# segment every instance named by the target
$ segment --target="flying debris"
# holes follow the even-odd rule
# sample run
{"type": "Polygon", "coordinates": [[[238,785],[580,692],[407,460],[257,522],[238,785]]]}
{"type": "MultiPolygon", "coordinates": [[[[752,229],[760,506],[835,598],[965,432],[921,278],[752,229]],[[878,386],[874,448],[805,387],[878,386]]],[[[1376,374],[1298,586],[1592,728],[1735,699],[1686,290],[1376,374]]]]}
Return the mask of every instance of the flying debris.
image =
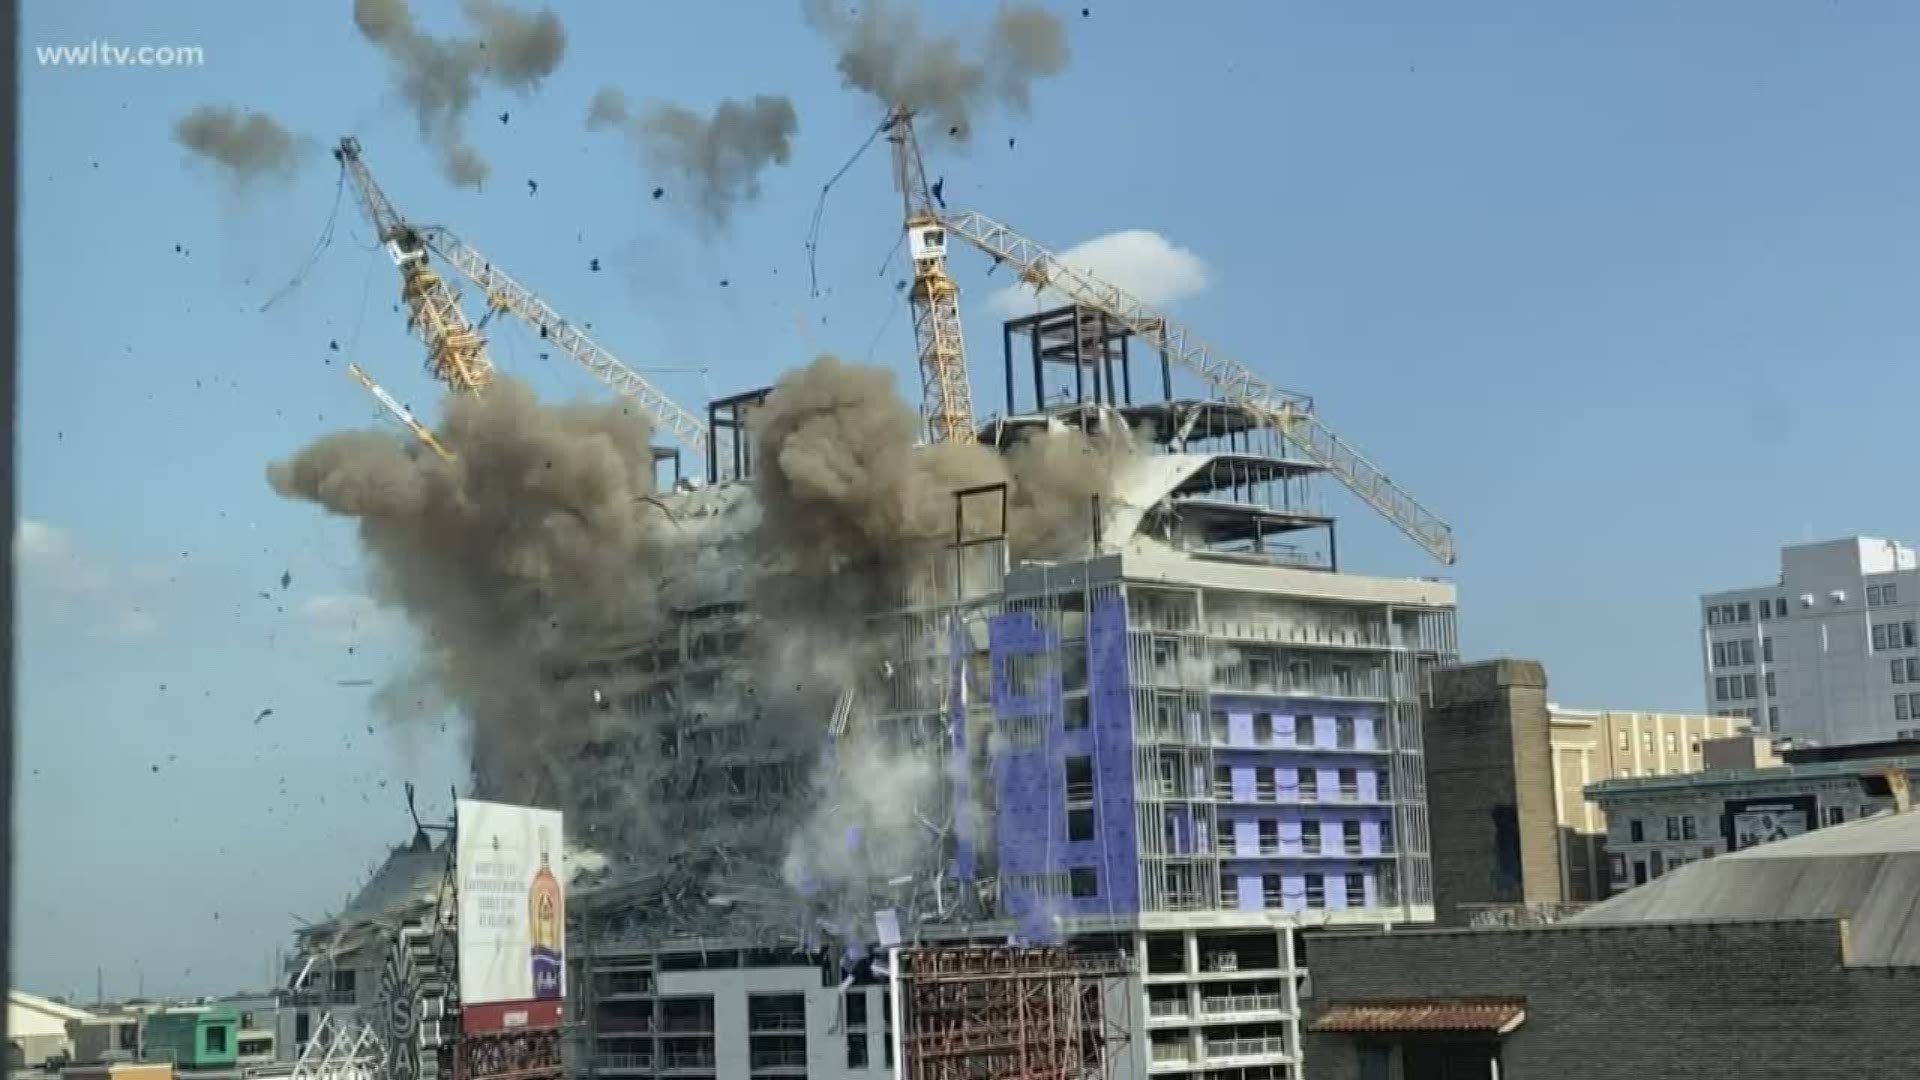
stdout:
{"type": "Polygon", "coordinates": [[[274,714],[274,710],[270,707],[262,709],[253,720],[253,724],[258,725],[265,719],[270,717],[274,714]]]}
{"type": "MultiPolygon", "coordinates": [[[[652,168],[675,175],[694,190],[696,204],[710,224],[724,225],[736,207],[759,197],[761,174],[770,167],[788,163],[798,124],[793,104],[784,96],[762,94],[746,100],[724,99],[707,116],[673,103],[657,103],[635,113],[617,88],[607,87],[597,93],[590,106],[586,124],[589,130],[622,130],[652,168]]],[[[665,189],[656,185],[652,197],[659,200],[665,189]]]]}

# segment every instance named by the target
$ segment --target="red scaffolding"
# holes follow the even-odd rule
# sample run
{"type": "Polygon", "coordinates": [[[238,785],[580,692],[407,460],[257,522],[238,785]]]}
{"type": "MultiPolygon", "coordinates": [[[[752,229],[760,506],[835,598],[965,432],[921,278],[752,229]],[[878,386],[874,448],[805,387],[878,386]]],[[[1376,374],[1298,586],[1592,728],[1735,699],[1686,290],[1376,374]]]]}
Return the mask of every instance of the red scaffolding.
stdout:
{"type": "Polygon", "coordinates": [[[899,954],[897,976],[901,983],[903,1065],[906,1080],[1073,1080],[1104,1077],[1127,1038],[1127,1024],[1111,1009],[1113,994],[1130,1003],[1123,982],[1126,969],[1121,956],[1079,956],[1064,946],[965,946],[903,949],[899,954]]]}

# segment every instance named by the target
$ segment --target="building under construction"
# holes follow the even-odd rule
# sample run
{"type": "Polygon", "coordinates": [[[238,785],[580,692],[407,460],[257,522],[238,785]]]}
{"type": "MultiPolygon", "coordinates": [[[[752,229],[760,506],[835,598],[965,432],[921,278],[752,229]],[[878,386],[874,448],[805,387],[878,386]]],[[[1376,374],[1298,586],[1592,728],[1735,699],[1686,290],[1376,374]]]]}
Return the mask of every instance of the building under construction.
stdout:
{"type": "MultiPolygon", "coordinates": [[[[1431,668],[1457,659],[1451,584],[1355,575],[1338,568],[1334,519],[1316,511],[1308,490],[1323,467],[1291,453],[1256,411],[1232,402],[1173,399],[1167,361],[1092,308],[1069,306],[1006,324],[1006,411],[978,434],[1003,449],[1054,430],[1124,425],[1143,446],[1108,496],[1087,505],[1087,545],[1079,557],[1019,563],[990,523],[1004,519],[1004,488],[955,493],[954,540],[877,622],[894,655],[819,712],[830,741],[848,728],[939,762],[908,807],[920,840],[904,851],[864,852],[857,830],[846,841],[861,861],[859,893],[820,899],[780,870],[801,805],[879,780],[819,764],[817,742],[767,742],[740,711],[704,709],[758,625],[722,575],[684,573],[672,632],[584,657],[557,674],[612,708],[675,716],[657,751],[674,762],[659,792],[676,855],[573,893],[574,1071],[597,1078],[869,1075],[907,1046],[914,1077],[1072,1075],[1067,1058],[1127,1074],[1197,1073],[1228,1080],[1299,1076],[1299,928],[1432,919],[1419,694],[1431,668]],[[1044,989],[1073,974],[1070,992],[1044,989]],[[1008,953],[1008,941],[1047,947],[1008,953]]],[[[711,447],[718,484],[666,500],[680,520],[719,548],[753,500],[743,425],[733,447],[711,447]]],[[[616,800],[634,747],[603,746],[607,800],[616,800]]],[[[731,415],[752,408],[751,395],[722,404],[731,415]]]]}

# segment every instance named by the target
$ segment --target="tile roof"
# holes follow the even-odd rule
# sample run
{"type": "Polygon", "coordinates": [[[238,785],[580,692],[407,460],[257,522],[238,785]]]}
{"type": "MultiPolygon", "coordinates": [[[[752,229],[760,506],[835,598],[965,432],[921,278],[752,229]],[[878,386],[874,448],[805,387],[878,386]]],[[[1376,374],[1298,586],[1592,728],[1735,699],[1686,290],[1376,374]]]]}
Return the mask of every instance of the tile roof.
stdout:
{"type": "Polygon", "coordinates": [[[1505,1034],[1517,1027],[1525,1018],[1525,1000],[1521,998],[1464,998],[1460,999],[1424,999],[1341,1003],[1333,1005],[1309,1026],[1315,1032],[1477,1032],[1505,1034]]]}

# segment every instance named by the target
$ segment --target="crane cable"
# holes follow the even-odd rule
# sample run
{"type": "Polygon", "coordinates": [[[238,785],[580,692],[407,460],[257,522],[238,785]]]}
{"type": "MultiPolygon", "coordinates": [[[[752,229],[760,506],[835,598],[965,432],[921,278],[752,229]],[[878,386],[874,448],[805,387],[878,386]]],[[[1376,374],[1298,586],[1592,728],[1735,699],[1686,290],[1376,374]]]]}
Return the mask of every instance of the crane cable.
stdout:
{"type": "Polygon", "coordinates": [[[820,295],[817,277],[817,253],[822,220],[827,196],[832,188],[851,168],[889,126],[888,122],[882,121],[869,135],[856,151],[823,186],[817,199],[806,243],[808,256],[811,296],[817,299],[820,295]]]}
{"type": "Polygon", "coordinates": [[[305,281],[307,275],[332,242],[346,176],[346,167],[342,161],[337,177],[333,202],[322,231],[313,250],[306,261],[290,280],[261,305],[256,313],[263,313],[305,281]]]}

